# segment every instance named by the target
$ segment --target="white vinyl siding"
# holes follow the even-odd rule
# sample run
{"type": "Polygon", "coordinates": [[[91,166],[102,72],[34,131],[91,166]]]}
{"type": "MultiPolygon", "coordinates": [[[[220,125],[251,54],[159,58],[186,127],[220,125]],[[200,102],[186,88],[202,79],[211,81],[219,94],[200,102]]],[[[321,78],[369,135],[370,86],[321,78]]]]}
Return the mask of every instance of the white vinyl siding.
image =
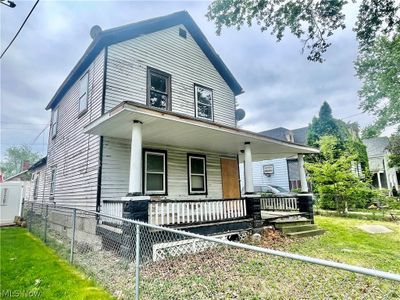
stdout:
{"type": "MultiPolygon", "coordinates": [[[[207,157],[207,164],[206,168],[207,172],[207,195],[188,195],[188,167],[187,162],[189,153],[196,152],[192,149],[174,147],[168,147],[161,145],[143,145],[144,148],[167,151],[167,179],[168,195],[164,198],[177,200],[200,199],[222,199],[222,184],[220,160],[222,156],[217,153],[201,153],[207,157]]],[[[101,200],[119,200],[127,194],[129,182],[130,141],[130,140],[111,138],[105,137],[104,140],[102,171],[102,183],[101,200]]]]}
{"type": "Polygon", "coordinates": [[[123,101],[134,101],[139,103],[146,104],[147,94],[147,67],[155,68],[171,75],[171,111],[195,117],[195,103],[193,85],[197,84],[207,87],[213,90],[214,109],[213,113],[215,122],[230,126],[235,126],[235,95],[192,37],[188,31],[186,39],[179,36],[179,29],[185,26],[174,26],[167,29],[109,46],[108,51],[107,74],[105,105],[105,111],[108,111],[123,101]]]}
{"type": "MultiPolygon", "coordinates": [[[[285,158],[280,159],[266,160],[257,162],[253,162],[253,182],[254,186],[258,186],[275,185],[282,187],[289,190],[289,186],[288,171],[287,162],[285,158]],[[263,173],[263,165],[274,165],[274,173],[268,176],[263,173]]],[[[244,178],[243,164],[240,164],[240,174],[241,178],[244,178]]],[[[242,190],[244,185],[244,180],[241,180],[242,190]]]]}
{"type": "Polygon", "coordinates": [[[47,163],[48,167],[45,176],[46,180],[44,200],[48,201],[50,193],[50,184],[51,166],[57,166],[57,170],[56,187],[54,196],[57,204],[64,205],[93,210],[96,208],[96,203],[99,165],[100,137],[83,133],[83,127],[85,126],[101,115],[102,96],[103,86],[104,56],[104,50],[102,50],[84,73],[90,72],[87,97],[88,101],[88,112],[78,118],[79,112],[80,80],[76,81],[66,93],[58,105],[58,112],[59,116],[57,138],[49,140],[47,163]]]}

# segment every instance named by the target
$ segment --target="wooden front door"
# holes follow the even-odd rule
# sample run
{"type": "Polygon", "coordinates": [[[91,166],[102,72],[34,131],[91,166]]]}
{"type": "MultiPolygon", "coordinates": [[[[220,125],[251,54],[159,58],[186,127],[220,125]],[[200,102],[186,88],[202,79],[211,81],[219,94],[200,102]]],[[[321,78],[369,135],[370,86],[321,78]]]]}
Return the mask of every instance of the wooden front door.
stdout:
{"type": "Polygon", "coordinates": [[[240,187],[238,167],[238,161],[235,159],[229,159],[221,158],[221,174],[222,178],[223,196],[224,199],[235,198],[240,198],[240,187]]]}

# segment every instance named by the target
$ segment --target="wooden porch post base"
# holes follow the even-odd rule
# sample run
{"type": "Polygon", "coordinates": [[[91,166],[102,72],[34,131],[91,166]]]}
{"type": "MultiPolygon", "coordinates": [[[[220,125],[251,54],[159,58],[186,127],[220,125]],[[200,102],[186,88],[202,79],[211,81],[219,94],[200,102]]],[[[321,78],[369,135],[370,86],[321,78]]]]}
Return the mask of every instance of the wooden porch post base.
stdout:
{"type": "MultiPolygon", "coordinates": [[[[144,197],[137,197],[139,200],[130,200],[124,203],[123,210],[123,218],[137,220],[137,221],[148,222],[148,212],[149,200],[144,197]]],[[[133,260],[135,258],[136,244],[136,229],[134,224],[127,222],[122,222],[122,233],[120,251],[121,256],[129,260],[133,260]]],[[[142,228],[142,232],[144,232],[145,228],[142,228]]],[[[135,197],[131,197],[134,199],[135,197]]]]}
{"type": "Polygon", "coordinates": [[[307,214],[308,218],[310,219],[312,224],[314,224],[314,220],[313,203],[313,199],[312,194],[299,194],[297,196],[298,198],[298,202],[299,212],[307,214]]]}
{"type": "Polygon", "coordinates": [[[253,231],[259,231],[263,226],[263,221],[261,217],[261,209],[260,196],[255,194],[247,194],[246,196],[245,194],[246,200],[246,207],[248,216],[253,218],[252,224],[253,226],[253,231]]]}

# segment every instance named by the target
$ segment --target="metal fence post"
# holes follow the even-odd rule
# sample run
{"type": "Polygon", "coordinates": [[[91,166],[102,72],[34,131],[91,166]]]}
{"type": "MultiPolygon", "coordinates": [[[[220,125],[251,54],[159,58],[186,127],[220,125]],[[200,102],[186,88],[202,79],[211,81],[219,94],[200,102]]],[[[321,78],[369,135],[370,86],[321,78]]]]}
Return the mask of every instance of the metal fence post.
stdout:
{"type": "Polygon", "coordinates": [[[139,281],[140,271],[140,225],[138,224],[136,224],[136,253],[135,260],[136,258],[135,265],[135,299],[138,300],[139,298],[139,285],[140,279],[139,281]]]}
{"type": "Polygon", "coordinates": [[[76,208],[73,209],[72,226],[72,235],[71,242],[70,257],[70,261],[71,265],[73,263],[74,249],[75,238],[76,224],[76,208]]]}
{"type": "Polygon", "coordinates": [[[28,226],[29,224],[28,228],[30,232],[32,232],[32,228],[33,216],[33,208],[34,204],[35,203],[31,202],[31,207],[29,215],[29,222],[28,226]]]}
{"type": "Polygon", "coordinates": [[[44,234],[44,243],[48,242],[47,241],[47,235],[48,219],[48,204],[46,204],[45,219],[44,234]]]}

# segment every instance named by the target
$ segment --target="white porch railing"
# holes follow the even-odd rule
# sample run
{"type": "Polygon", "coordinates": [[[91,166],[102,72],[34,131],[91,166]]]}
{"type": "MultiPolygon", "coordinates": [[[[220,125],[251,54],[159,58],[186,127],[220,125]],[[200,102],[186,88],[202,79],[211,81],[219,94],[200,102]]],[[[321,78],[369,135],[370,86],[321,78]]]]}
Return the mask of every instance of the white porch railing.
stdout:
{"type": "Polygon", "coordinates": [[[245,217],[247,215],[246,206],[246,199],[234,199],[224,200],[219,200],[174,201],[168,200],[150,202],[149,207],[149,223],[159,225],[185,224],[218,221],[245,217]]]}
{"type": "MultiPolygon", "coordinates": [[[[124,201],[103,201],[102,207],[101,208],[101,212],[104,214],[114,216],[121,218],[123,217],[123,207],[124,201]]],[[[122,223],[123,222],[115,219],[109,218],[104,217],[103,219],[102,217],[102,222],[108,222],[106,223],[121,225],[122,223]]]]}
{"type": "Polygon", "coordinates": [[[297,197],[261,197],[260,200],[261,210],[269,210],[294,211],[298,211],[298,201],[297,197]]]}

